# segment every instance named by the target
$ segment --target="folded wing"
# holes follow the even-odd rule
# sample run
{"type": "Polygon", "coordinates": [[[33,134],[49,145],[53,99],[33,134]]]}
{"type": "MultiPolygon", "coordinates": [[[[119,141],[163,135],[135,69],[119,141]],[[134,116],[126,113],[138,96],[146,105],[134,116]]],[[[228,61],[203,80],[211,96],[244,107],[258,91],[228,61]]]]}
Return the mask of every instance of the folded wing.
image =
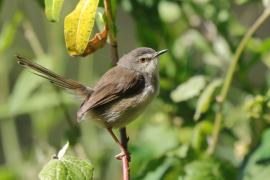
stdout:
{"type": "Polygon", "coordinates": [[[81,105],[81,107],[78,112],[77,115],[78,120],[79,120],[83,117],[86,112],[92,109],[106,104],[118,99],[127,97],[135,95],[143,90],[145,85],[145,80],[143,76],[139,73],[125,68],[120,66],[116,66],[103,75],[103,76],[99,81],[94,89],[94,91],[90,97],[81,105]]]}

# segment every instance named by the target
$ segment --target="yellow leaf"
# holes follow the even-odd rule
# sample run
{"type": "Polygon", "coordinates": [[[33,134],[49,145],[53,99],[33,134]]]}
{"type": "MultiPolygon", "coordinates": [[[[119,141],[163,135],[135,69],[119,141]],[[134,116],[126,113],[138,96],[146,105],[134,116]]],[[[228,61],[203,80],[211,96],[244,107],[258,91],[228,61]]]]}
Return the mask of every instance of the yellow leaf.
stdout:
{"type": "Polygon", "coordinates": [[[73,56],[77,56],[83,54],[85,49],[86,49],[93,27],[97,8],[99,1],[100,0],[80,0],[76,7],[74,11],[73,11],[67,16],[66,16],[64,24],[64,30],[65,38],[67,49],[69,54],[73,56]]]}

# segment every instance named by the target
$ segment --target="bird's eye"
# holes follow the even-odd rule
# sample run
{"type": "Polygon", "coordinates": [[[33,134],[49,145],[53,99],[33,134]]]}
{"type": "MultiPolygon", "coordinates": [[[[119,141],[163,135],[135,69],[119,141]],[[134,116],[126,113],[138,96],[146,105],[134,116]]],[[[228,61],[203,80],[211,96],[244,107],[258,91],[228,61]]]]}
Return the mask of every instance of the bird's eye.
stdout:
{"type": "Polygon", "coordinates": [[[141,58],[140,61],[142,63],[144,63],[146,60],[146,58],[141,58]]]}

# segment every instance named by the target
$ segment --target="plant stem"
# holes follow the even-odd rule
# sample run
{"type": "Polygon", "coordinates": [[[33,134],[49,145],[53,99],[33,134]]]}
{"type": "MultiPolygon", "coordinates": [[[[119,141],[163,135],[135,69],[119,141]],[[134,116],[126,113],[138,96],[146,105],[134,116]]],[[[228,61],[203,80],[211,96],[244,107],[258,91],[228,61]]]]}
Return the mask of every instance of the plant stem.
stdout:
{"type": "MultiPolygon", "coordinates": [[[[109,0],[104,0],[104,6],[107,19],[107,23],[109,28],[109,36],[112,62],[113,65],[116,65],[119,58],[118,52],[117,37],[116,38],[115,24],[113,20],[113,17],[111,8],[109,0]]],[[[130,175],[129,174],[129,162],[126,156],[125,155],[122,159],[122,168],[123,180],[129,180],[130,175]]],[[[128,153],[128,139],[126,131],[126,129],[125,127],[120,129],[120,141],[122,145],[128,153]]]]}
{"type": "Polygon", "coordinates": [[[109,29],[109,37],[111,49],[111,53],[112,63],[114,65],[116,65],[119,58],[118,51],[118,45],[116,36],[115,25],[113,18],[111,7],[109,0],[104,0],[104,6],[107,19],[107,22],[106,22],[109,29]]]}
{"type": "Polygon", "coordinates": [[[24,31],[25,36],[34,52],[38,57],[39,55],[39,57],[44,55],[45,54],[41,45],[35,33],[31,24],[27,21],[26,21],[21,25],[23,25],[24,31]]]}
{"type": "Polygon", "coordinates": [[[266,8],[263,12],[257,19],[253,25],[251,27],[246,33],[237,48],[230,65],[228,70],[222,87],[221,92],[217,99],[218,103],[218,109],[216,114],[215,119],[212,137],[211,139],[211,143],[209,145],[208,150],[207,150],[209,154],[213,154],[214,150],[215,152],[216,145],[218,141],[219,135],[221,128],[223,120],[223,108],[224,102],[227,97],[229,89],[231,85],[233,78],[237,65],[238,62],[246,44],[251,37],[266,20],[270,15],[270,8],[266,8]]]}

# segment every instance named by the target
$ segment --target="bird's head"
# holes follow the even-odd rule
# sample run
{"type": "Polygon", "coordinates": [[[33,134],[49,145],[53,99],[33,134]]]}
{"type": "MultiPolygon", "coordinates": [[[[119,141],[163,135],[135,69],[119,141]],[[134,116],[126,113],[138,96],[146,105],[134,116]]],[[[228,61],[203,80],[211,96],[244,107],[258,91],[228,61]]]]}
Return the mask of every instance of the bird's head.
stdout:
{"type": "Polygon", "coordinates": [[[125,55],[119,60],[118,65],[122,66],[126,68],[134,70],[141,73],[153,74],[158,72],[159,66],[159,59],[158,57],[168,51],[166,50],[156,51],[151,48],[143,47],[139,48],[137,48],[131,51],[127,54],[125,55]]]}

